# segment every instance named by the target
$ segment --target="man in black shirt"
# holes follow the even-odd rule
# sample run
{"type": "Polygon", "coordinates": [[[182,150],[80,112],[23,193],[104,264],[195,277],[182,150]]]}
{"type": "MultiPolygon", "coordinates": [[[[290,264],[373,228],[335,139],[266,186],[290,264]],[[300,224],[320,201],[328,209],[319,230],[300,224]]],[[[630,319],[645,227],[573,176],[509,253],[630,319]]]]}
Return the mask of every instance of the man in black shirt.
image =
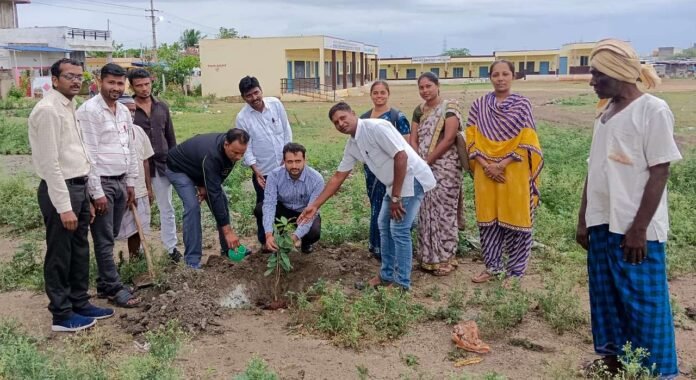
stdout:
{"type": "MultiPolygon", "coordinates": [[[[134,118],[134,123],[142,128],[148,136],[152,147],[155,154],[149,159],[150,176],[155,199],[156,199],[160,216],[161,240],[173,261],[178,261],[181,256],[176,247],[177,241],[176,227],[174,209],[172,203],[172,186],[165,173],[168,151],[176,146],[176,139],[170,112],[166,103],[152,96],[152,80],[151,75],[146,69],[135,69],[128,73],[129,84],[133,90],[136,107],[134,118]]],[[[151,199],[153,194],[149,194],[151,199]]]]}
{"type": "Polygon", "coordinates": [[[240,245],[238,237],[231,227],[227,198],[221,185],[231,172],[238,160],[242,159],[249,141],[249,136],[245,131],[234,128],[225,133],[214,133],[195,136],[171,149],[168,154],[166,174],[184,204],[183,235],[185,249],[184,258],[187,265],[199,270],[202,253],[202,237],[200,203],[205,200],[216,220],[220,235],[221,248],[224,253],[230,248],[236,248],[240,245]]]}

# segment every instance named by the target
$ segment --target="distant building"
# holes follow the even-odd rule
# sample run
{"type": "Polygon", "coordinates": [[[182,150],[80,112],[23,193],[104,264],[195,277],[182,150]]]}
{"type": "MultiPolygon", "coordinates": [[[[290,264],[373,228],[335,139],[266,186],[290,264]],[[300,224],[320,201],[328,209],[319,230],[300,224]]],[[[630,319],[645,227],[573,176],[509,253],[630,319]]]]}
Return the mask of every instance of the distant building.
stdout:
{"type": "Polygon", "coordinates": [[[204,95],[213,94],[220,97],[239,96],[238,83],[242,77],[249,75],[257,77],[261,83],[265,95],[287,98],[300,97],[322,98],[326,100],[354,91],[359,92],[361,87],[378,75],[378,48],[374,45],[321,35],[315,36],[221,39],[204,39],[200,41],[201,77],[202,91],[204,95]]]}
{"type": "Polygon", "coordinates": [[[20,72],[28,70],[32,77],[48,75],[51,64],[60,58],[69,57],[84,63],[86,59],[86,51],[100,51],[109,53],[113,52],[111,32],[104,30],[97,30],[74,28],[63,26],[57,27],[44,27],[0,29],[0,67],[13,70],[17,79],[20,72]]]}
{"type": "Polygon", "coordinates": [[[589,74],[589,56],[595,43],[571,43],[563,45],[560,49],[497,51],[490,55],[484,55],[460,57],[439,56],[427,57],[383,58],[379,60],[379,78],[391,80],[415,80],[422,72],[431,71],[443,79],[472,78],[487,78],[489,74],[489,67],[495,60],[506,60],[513,63],[518,78],[530,76],[573,76],[589,74]]]}

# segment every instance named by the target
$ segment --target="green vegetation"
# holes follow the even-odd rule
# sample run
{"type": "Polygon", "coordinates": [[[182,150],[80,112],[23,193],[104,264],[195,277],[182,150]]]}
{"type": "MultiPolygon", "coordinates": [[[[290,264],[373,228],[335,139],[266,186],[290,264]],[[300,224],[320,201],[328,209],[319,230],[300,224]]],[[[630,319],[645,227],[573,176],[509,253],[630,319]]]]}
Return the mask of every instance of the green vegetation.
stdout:
{"type": "Polygon", "coordinates": [[[45,343],[23,332],[15,321],[0,320],[0,339],[3,343],[0,347],[0,378],[11,380],[75,379],[82,380],[101,379],[138,380],[156,379],[171,380],[182,378],[181,373],[172,364],[185,338],[176,321],[170,321],[166,326],[145,335],[150,348],[146,354],[134,356],[124,360],[112,352],[102,352],[105,336],[101,336],[96,340],[89,340],[89,333],[75,335],[60,352],[52,350],[44,350],[38,347],[45,343]]]}
{"type": "Polygon", "coordinates": [[[461,318],[464,311],[466,291],[460,289],[456,289],[449,293],[447,297],[448,301],[446,306],[437,308],[436,310],[431,313],[430,318],[436,320],[442,320],[449,324],[455,324],[460,321],[461,318]]]}
{"type": "Polygon", "coordinates": [[[531,304],[529,295],[520,288],[518,282],[511,282],[508,290],[500,283],[484,291],[479,288],[475,288],[474,295],[468,304],[481,307],[481,312],[477,320],[482,333],[486,336],[500,336],[520,323],[529,310],[531,304]]]}
{"type": "Polygon", "coordinates": [[[574,330],[586,323],[586,314],[581,310],[580,301],[575,292],[576,278],[563,267],[559,267],[551,272],[550,276],[544,279],[544,291],[535,295],[539,305],[539,311],[544,320],[559,334],[574,330]]]}
{"type": "Polygon", "coordinates": [[[9,262],[5,263],[0,263],[0,292],[21,289],[27,289],[41,292],[44,288],[44,283],[42,259],[43,253],[39,251],[36,244],[32,243],[24,243],[9,262]]]}
{"type": "Polygon", "coordinates": [[[406,333],[411,325],[422,318],[425,314],[424,308],[412,300],[409,294],[393,288],[380,288],[376,290],[369,289],[352,298],[346,295],[341,287],[333,285],[326,288],[311,287],[307,292],[296,295],[294,306],[292,310],[294,323],[308,329],[322,334],[332,339],[337,345],[359,349],[371,341],[382,342],[397,339],[406,333]]]}
{"type": "Polygon", "coordinates": [[[649,367],[644,366],[650,355],[646,349],[640,347],[633,349],[631,342],[627,342],[622,349],[623,354],[619,356],[619,360],[623,367],[617,374],[613,375],[608,372],[606,365],[593,366],[590,370],[589,378],[596,380],[655,380],[660,378],[656,374],[656,368],[655,364],[649,367]]]}
{"type": "Polygon", "coordinates": [[[232,379],[237,380],[275,380],[279,379],[278,375],[270,369],[267,363],[261,358],[257,356],[255,356],[248,362],[247,367],[243,373],[237,375],[232,379]]]}
{"type": "Polygon", "coordinates": [[[20,232],[39,227],[43,225],[42,219],[38,204],[36,189],[29,187],[27,179],[20,176],[16,176],[8,179],[0,179],[0,206],[0,225],[5,225],[15,232],[20,232]]]}
{"type": "Polygon", "coordinates": [[[0,114],[0,154],[30,154],[27,125],[26,122],[20,121],[16,118],[0,114]]]}

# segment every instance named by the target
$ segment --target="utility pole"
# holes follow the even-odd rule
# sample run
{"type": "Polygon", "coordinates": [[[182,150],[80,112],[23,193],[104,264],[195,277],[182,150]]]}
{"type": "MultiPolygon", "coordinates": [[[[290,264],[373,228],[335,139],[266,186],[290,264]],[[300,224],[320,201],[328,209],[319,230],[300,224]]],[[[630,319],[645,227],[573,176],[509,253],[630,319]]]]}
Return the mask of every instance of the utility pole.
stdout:
{"type": "Polygon", "coordinates": [[[151,18],[152,34],[152,42],[153,46],[152,57],[152,62],[157,62],[158,58],[157,57],[157,51],[156,28],[156,19],[155,12],[159,12],[154,7],[154,0],[150,0],[150,9],[146,10],[150,12],[149,18],[151,18]]]}

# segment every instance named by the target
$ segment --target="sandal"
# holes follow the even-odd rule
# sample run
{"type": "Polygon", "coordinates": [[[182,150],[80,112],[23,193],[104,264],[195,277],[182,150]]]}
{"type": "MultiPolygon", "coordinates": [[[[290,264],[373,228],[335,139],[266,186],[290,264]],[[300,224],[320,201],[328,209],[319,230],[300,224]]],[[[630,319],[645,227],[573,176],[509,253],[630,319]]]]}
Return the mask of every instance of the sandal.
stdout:
{"type": "Polygon", "coordinates": [[[456,270],[456,266],[453,265],[449,263],[439,264],[438,268],[432,271],[431,272],[432,275],[440,277],[448,276],[451,273],[456,270]]]}
{"type": "MultiPolygon", "coordinates": [[[[109,296],[105,291],[101,290],[98,289],[96,295],[98,299],[107,299],[110,297],[109,296]]],[[[132,287],[127,285],[123,285],[123,288],[127,290],[131,293],[134,293],[135,291],[136,290],[132,287]]]]}
{"type": "Polygon", "coordinates": [[[368,280],[368,285],[373,288],[376,288],[382,286],[389,287],[393,285],[391,282],[380,279],[382,278],[378,275],[368,280]]]}
{"type": "Polygon", "coordinates": [[[484,271],[479,274],[471,279],[472,282],[477,283],[485,283],[497,277],[493,274],[488,272],[488,271],[484,271]]]}
{"type": "Polygon", "coordinates": [[[128,288],[124,287],[113,295],[108,297],[109,301],[115,305],[119,307],[126,308],[134,308],[139,307],[142,301],[140,298],[134,296],[132,292],[128,288]]]}

